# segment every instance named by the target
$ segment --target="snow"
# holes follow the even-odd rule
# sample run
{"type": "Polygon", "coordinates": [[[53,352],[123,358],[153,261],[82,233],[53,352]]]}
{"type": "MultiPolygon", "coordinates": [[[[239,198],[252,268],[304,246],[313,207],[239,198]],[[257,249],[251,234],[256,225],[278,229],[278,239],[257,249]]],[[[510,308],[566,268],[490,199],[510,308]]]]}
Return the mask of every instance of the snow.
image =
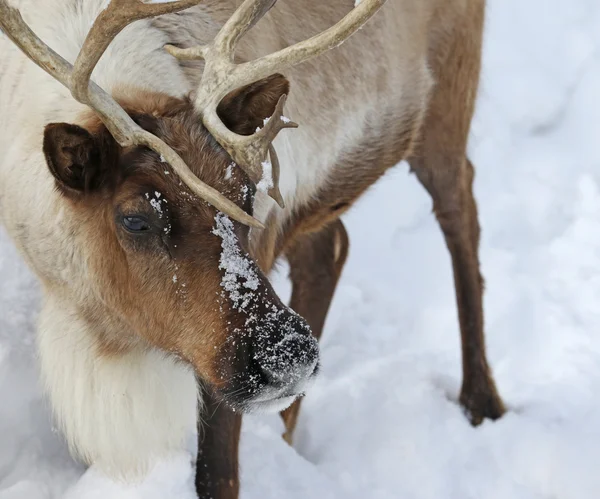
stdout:
{"type": "Polygon", "coordinates": [[[159,215],[160,216],[162,216],[163,213],[162,208],[161,201],[156,199],[151,199],[150,202],[151,205],[159,215]]]}
{"type": "Polygon", "coordinates": [[[149,199],[150,204],[159,216],[159,218],[162,218],[164,214],[162,203],[167,203],[167,199],[161,199],[161,192],[155,191],[151,199],[149,193],[145,194],[146,199],[149,199]]]}
{"type": "Polygon", "coordinates": [[[253,263],[249,257],[241,251],[234,229],[233,223],[227,215],[219,212],[215,218],[215,227],[212,232],[221,238],[222,253],[220,257],[219,268],[224,271],[221,285],[224,290],[236,309],[241,310],[246,309],[256,295],[260,282],[253,263]]]}
{"type": "Polygon", "coordinates": [[[265,161],[261,162],[262,170],[262,176],[260,181],[256,184],[256,188],[258,192],[266,192],[274,186],[272,172],[272,164],[270,160],[265,161]]]}
{"type": "MultiPolygon", "coordinates": [[[[477,169],[476,190],[483,228],[481,255],[487,290],[485,297],[488,351],[500,391],[510,410],[502,420],[472,429],[456,403],[460,382],[459,339],[449,256],[431,213],[431,201],[404,164],[389,174],[345,217],[351,238],[350,257],[332,306],[322,343],[321,376],[304,401],[294,449],[281,441],[282,426],[276,416],[245,417],[241,448],[242,499],[400,499],[593,499],[600,487],[597,465],[600,460],[600,181],[600,8],[597,0],[490,0],[481,94],[469,149],[477,169]]],[[[67,499],[193,499],[189,458],[181,455],[159,465],[142,485],[124,487],[73,463],[52,424],[38,387],[33,332],[40,291],[4,233],[0,236],[0,499],[58,499],[68,490],[67,499]]],[[[279,275],[277,285],[284,295],[289,294],[289,283],[279,275]]]]}
{"type": "Polygon", "coordinates": [[[229,164],[226,170],[225,179],[225,180],[229,180],[231,179],[233,174],[233,170],[236,165],[233,161],[232,163],[229,164]]]}

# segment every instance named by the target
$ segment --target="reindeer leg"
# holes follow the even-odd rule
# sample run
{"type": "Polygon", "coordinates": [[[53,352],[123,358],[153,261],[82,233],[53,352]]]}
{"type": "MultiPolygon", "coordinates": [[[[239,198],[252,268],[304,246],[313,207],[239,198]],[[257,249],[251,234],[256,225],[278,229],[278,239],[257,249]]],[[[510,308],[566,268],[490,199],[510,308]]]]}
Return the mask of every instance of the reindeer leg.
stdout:
{"type": "Polygon", "coordinates": [[[486,357],[483,327],[484,321],[482,305],[483,281],[479,271],[478,249],[480,228],[472,188],[474,169],[466,154],[468,135],[476,97],[480,67],[481,28],[483,21],[483,6],[476,6],[471,14],[463,19],[448,38],[440,42],[448,45],[444,56],[431,62],[436,83],[422,130],[421,142],[413,157],[408,161],[419,180],[433,198],[433,208],[451,255],[462,342],[463,378],[460,401],[475,426],[485,418],[497,419],[506,411],[496,389],[486,357]]]}
{"type": "MultiPolygon", "coordinates": [[[[338,219],[317,232],[302,235],[294,240],[290,248],[285,253],[290,265],[290,275],[293,287],[290,307],[307,320],[315,337],[320,338],[328,310],[332,300],[335,289],[346,259],[348,250],[348,237],[342,222],[338,219]]],[[[281,413],[286,427],[284,439],[291,445],[300,407],[301,400],[297,400],[293,405],[281,413]]]]}
{"type": "Polygon", "coordinates": [[[214,396],[210,390],[203,390],[203,407],[199,415],[198,452],[195,482],[198,499],[237,499],[239,494],[238,459],[238,447],[241,428],[241,415],[234,412],[214,396]]]}

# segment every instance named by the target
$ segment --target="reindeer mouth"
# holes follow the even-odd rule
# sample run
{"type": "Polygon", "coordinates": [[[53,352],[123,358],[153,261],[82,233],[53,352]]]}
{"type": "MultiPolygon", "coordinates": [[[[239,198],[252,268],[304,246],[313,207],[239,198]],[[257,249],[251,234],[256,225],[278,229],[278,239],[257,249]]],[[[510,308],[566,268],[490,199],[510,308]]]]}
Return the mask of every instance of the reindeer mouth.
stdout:
{"type": "Polygon", "coordinates": [[[234,410],[247,414],[262,414],[279,412],[289,407],[295,400],[304,396],[307,391],[313,384],[316,379],[319,369],[318,362],[315,362],[310,375],[293,383],[284,385],[268,383],[256,388],[250,392],[240,393],[240,390],[236,390],[222,393],[223,400],[234,410]]]}
{"type": "Polygon", "coordinates": [[[283,390],[274,390],[271,388],[266,388],[263,393],[247,402],[244,412],[249,413],[261,414],[279,412],[287,408],[296,400],[305,396],[306,392],[314,382],[316,375],[317,368],[314,373],[310,378],[299,383],[297,386],[283,390]]]}
{"type": "Polygon", "coordinates": [[[246,406],[245,413],[250,414],[267,414],[280,412],[288,408],[298,398],[305,394],[301,394],[296,396],[285,396],[277,397],[273,399],[264,401],[256,401],[246,406]]]}

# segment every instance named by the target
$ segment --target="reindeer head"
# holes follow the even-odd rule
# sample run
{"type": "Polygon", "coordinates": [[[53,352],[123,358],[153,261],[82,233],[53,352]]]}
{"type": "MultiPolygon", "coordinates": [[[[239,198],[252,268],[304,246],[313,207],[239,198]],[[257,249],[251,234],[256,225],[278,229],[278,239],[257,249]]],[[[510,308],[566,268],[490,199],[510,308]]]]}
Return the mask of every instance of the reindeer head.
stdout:
{"type": "Polygon", "coordinates": [[[116,351],[139,339],[191,362],[199,376],[210,383],[234,406],[246,409],[265,407],[280,409],[292,401],[316,370],[318,349],[306,323],[280,302],[270,285],[247,253],[248,226],[263,227],[251,214],[255,186],[264,175],[263,167],[270,164],[273,176],[265,178],[269,194],[282,206],[278,185],[278,162],[271,142],[282,129],[297,126],[281,117],[288,85],[284,78],[273,73],[307,60],[342,43],[377,11],[386,0],[364,0],[335,26],[307,40],[250,62],[234,63],[235,50],[240,39],[274,5],[276,0],[244,0],[210,45],[185,49],[165,47],[177,59],[205,59],[204,73],[193,102],[134,92],[118,103],[90,80],[93,69],[113,38],[132,21],[189,8],[201,0],[180,0],[164,3],[146,3],[140,0],[112,0],[96,19],[73,66],[45,45],[26,25],[17,10],[0,0],[0,28],[37,64],[71,90],[74,97],[97,112],[82,125],[52,124],[45,129],[44,150],[50,171],[79,218],[95,293],[85,313],[104,326],[106,352],[116,351]],[[133,332],[128,339],[118,335],[124,330],[133,332]]]}
{"type": "MultiPolygon", "coordinates": [[[[306,388],[306,383],[317,371],[318,347],[306,322],[282,303],[265,277],[247,252],[249,229],[197,197],[158,154],[144,146],[120,147],[100,120],[90,113],[77,125],[59,123],[47,125],[44,135],[44,154],[57,185],[78,222],[90,279],[94,284],[94,296],[86,301],[86,313],[97,323],[101,316],[104,332],[101,342],[108,355],[140,340],[182,358],[233,407],[245,410],[285,407],[306,388]]],[[[128,99],[119,102],[137,124],[169,145],[203,182],[222,193],[251,216],[255,185],[206,130],[192,103],[158,94],[127,91],[128,99]]],[[[288,92],[288,81],[278,74],[229,95],[219,108],[219,115],[238,133],[251,134],[274,110],[280,96],[288,92]]]]}

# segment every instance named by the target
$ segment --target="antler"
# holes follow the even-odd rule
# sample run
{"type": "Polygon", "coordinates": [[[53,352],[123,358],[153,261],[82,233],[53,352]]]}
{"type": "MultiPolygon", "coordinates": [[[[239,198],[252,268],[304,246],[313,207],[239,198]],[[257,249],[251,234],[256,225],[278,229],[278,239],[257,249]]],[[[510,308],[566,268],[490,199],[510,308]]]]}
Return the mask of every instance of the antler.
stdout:
{"type": "Polygon", "coordinates": [[[9,6],[6,0],[0,0],[0,27],[9,38],[35,63],[70,90],[75,99],[95,110],[116,141],[122,146],[143,145],[162,155],[180,177],[197,195],[234,219],[247,225],[263,228],[262,224],[216,190],[198,179],[175,151],[157,137],[138,126],[124,110],[104,91],[90,79],[93,70],[100,58],[116,35],[131,22],[145,18],[179,11],[198,4],[201,0],[179,0],[166,3],[146,4],[139,0],[112,0],[106,9],[102,11],[94,23],[73,66],[40,40],[23,20],[18,9],[9,6]]]}
{"type": "Polygon", "coordinates": [[[277,0],[245,0],[223,27],[211,44],[184,49],[169,45],[165,47],[170,54],[182,60],[205,59],[205,67],[195,101],[196,110],[201,113],[204,125],[221,145],[255,182],[262,177],[262,164],[270,151],[273,173],[273,186],[269,193],[279,204],[283,204],[278,186],[279,164],[271,143],[282,128],[296,127],[296,124],[282,120],[284,99],[280,100],[274,114],[263,128],[251,136],[237,135],[226,127],[217,115],[217,107],[223,98],[231,91],[259,80],[284,69],[299,64],[339,45],[354,33],[376,13],[386,0],[363,0],[339,22],[332,27],[311,38],[255,60],[239,64],[234,63],[234,55],[239,39],[275,4],[277,0]]]}

